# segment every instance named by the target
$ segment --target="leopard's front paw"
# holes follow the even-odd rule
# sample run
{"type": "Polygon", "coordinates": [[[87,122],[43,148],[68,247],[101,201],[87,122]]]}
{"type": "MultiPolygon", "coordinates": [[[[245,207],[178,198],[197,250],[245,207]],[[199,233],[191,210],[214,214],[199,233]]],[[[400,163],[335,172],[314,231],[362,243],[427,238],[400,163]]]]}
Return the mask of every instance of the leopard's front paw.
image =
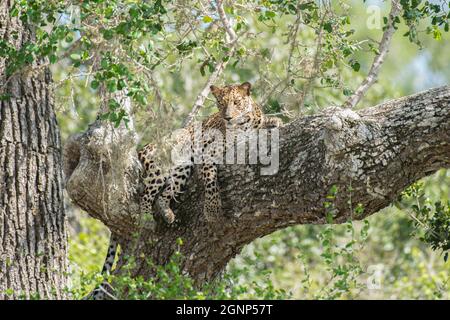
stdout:
{"type": "Polygon", "coordinates": [[[264,124],[264,126],[266,129],[270,129],[277,128],[283,126],[283,123],[281,119],[277,117],[269,117],[271,118],[266,118],[266,120],[264,124]]]}
{"type": "Polygon", "coordinates": [[[175,215],[173,211],[168,204],[164,201],[160,199],[159,198],[157,202],[162,214],[162,216],[163,218],[166,223],[171,224],[175,221],[175,215]]]}
{"type": "Polygon", "coordinates": [[[175,220],[175,215],[172,210],[172,209],[169,208],[164,211],[163,212],[163,217],[165,221],[169,224],[172,224],[175,220]]]}

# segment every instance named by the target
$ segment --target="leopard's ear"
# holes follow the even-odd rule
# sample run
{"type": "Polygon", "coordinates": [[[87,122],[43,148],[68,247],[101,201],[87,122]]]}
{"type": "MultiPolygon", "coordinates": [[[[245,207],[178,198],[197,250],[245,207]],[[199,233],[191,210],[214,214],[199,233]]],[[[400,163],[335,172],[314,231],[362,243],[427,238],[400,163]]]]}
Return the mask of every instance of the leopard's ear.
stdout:
{"type": "Polygon", "coordinates": [[[210,88],[211,93],[217,98],[220,94],[221,92],[221,88],[217,87],[218,86],[211,85],[210,88]]]}
{"type": "Polygon", "coordinates": [[[249,95],[250,95],[251,84],[249,82],[246,82],[242,83],[239,87],[244,94],[249,95]]]}

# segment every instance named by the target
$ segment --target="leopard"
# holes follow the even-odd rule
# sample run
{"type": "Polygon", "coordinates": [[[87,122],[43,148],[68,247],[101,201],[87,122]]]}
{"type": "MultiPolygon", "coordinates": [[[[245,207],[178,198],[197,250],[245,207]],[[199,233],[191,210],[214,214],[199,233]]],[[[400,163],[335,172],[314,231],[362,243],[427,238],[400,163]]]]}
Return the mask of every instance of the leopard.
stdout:
{"type": "MultiPolygon", "coordinates": [[[[163,189],[156,201],[167,222],[172,223],[176,219],[170,205],[172,200],[176,201],[178,196],[183,192],[194,170],[194,160],[200,156],[202,159],[199,170],[204,187],[203,215],[208,223],[214,223],[221,216],[222,206],[218,183],[218,164],[226,146],[225,138],[228,130],[237,130],[246,131],[254,129],[270,129],[282,126],[282,120],[277,117],[270,117],[264,114],[261,107],[254,101],[251,95],[251,85],[248,81],[241,84],[231,84],[220,87],[214,85],[210,85],[210,91],[216,100],[218,111],[205,119],[201,123],[201,143],[190,143],[190,159],[174,166],[166,177],[163,189]],[[215,130],[219,131],[221,135],[214,134],[215,130]]],[[[195,128],[196,122],[185,128],[185,135],[180,140],[182,144],[188,141],[194,141],[196,133],[195,128]]]]}

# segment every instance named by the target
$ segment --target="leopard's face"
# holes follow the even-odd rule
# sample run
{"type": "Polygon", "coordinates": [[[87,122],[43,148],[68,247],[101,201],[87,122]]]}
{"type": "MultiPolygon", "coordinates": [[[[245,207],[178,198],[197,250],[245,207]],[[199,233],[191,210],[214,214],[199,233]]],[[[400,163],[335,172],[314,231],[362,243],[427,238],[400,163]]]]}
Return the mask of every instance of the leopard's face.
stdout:
{"type": "Polygon", "coordinates": [[[254,110],[253,111],[254,105],[252,102],[250,95],[251,84],[247,82],[237,85],[230,85],[222,87],[211,86],[211,91],[216,98],[221,115],[224,120],[233,125],[240,125],[250,120],[253,116],[254,110]]]}

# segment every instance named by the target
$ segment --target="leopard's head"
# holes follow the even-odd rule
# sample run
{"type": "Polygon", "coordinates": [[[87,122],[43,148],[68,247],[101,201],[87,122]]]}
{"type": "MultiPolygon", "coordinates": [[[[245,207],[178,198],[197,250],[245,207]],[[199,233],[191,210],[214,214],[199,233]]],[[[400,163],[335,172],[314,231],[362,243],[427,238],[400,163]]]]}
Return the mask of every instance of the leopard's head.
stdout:
{"type": "Polygon", "coordinates": [[[223,118],[230,123],[239,124],[240,121],[245,121],[246,118],[254,112],[254,106],[250,94],[251,84],[247,82],[241,84],[229,85],[223,87],[219,87],[212,85],[210,88],[217,101],[219,110],[223,118]]]}

